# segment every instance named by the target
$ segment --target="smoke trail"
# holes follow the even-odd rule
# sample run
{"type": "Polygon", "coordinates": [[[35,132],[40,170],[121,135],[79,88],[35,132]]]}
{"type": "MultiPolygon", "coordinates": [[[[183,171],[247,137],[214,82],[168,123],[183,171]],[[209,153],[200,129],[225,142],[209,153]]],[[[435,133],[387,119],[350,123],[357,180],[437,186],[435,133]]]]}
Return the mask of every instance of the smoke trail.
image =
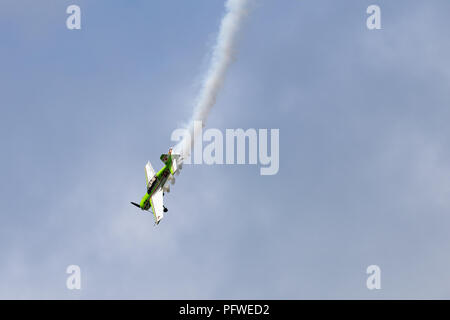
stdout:
{"type": "Polygon", "coordinates": [[[247,11],[247,7],[249,0],[228,0],[225,4],[226,12],[221,22],[220,29],[217,37],[216,44],[213,49],[211,62],[209,68],[203,81],[202,86],[195,105],[194,113],[189,126],[190,139],[186,138],[175,147],[176,153],[180,153],[184,157],[188,157],[190,153],[192,144],[196,138],[193,126],[194,120],[200,120],[204,125],[211,109],[214,105],[219,91],[223,84],[227,70],[233,60],[233,56],[237,35],[247,11]]]}

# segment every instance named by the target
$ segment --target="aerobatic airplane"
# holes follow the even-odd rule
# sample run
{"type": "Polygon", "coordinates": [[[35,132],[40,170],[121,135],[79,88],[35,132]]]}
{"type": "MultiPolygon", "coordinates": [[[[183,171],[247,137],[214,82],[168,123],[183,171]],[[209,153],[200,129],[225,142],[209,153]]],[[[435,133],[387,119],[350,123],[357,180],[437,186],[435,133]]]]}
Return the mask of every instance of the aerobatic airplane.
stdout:
{"type": "Polygon", "coordinates": [[[182,163],[180,155],[172,154],[172,148],[170,148],[168,154],[162,154],[160,158],[164,163],[164,167],[155,174],[155,173],[149,161],[145,166],[147,186],[147,192],[143,197],[140,203],[130,202],[135,206],[148,212],[151,206],[155,219],[156,226],[157,226],[165,214],[168,210],[163,204],[163,197],[165,192],[170,192],[170,188],[169,181],[174,185],[175,181],[174,174],[179,172],[182,163]]]}

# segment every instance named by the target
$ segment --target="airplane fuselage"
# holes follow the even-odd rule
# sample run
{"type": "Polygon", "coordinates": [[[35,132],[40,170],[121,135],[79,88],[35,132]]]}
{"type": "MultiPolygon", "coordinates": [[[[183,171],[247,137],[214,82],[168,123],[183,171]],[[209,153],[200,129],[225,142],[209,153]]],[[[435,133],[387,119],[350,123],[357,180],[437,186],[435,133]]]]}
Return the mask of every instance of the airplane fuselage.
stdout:
{"type": "Polygon", "coordinates": [[[140,203],[140,208],[143,210],[149,210],[151,206],[150,202],[150,198],[152,197],[154,193],[165,185],[171,173],[170,170],[172,163],[172,159],[170,155],[169,155],[168,159],[165,163],[164,167],[159,171],[155,174],[154,181],[150,183],[148,187],[147,192],[143,197],[140,203]]]}

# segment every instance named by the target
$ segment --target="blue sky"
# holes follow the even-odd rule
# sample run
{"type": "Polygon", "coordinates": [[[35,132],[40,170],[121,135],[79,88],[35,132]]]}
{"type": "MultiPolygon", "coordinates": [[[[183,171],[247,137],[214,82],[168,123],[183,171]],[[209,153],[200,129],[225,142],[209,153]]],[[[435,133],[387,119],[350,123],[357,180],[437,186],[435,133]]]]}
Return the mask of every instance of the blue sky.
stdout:
{"type": "Polygon", "coordinates": [[[0,298],[130,298],[163,299],[264,298],[268,299],[337,298],[341,299],[450,298],[450,239],[449,90],[450,79],[448,1],[293,1],[257,0],[241,32],[237,55],[206,126],[216,128],[280,128],[280,170],[276,176],[259,176],[259,167],[248,165],[186,166],[165,201],[170,212],[156,229],[151,216],[139,214],[128,202],[139,200],[145,191],[144,165],[149,159],[157,168],[160,154],[168,150],[171,132],[190,118],[193,105],[223,13],[223,1],[24,1],[3,0],[0,6],[1,170],[0,259],[0,298]],[[72,263],[82,267],[82,291],[69,291],[66,287],[66,267],[72,263]],[[366,29],[366,7],[374,2],[382,8],[382,31],[366,29]],[[66,30],[66,7],[72,3],[82,7],[82,30],[66,30]],[[382,289],[369,291],[366,287],[366,267],[372,264],[380,265],[382,289]]]}

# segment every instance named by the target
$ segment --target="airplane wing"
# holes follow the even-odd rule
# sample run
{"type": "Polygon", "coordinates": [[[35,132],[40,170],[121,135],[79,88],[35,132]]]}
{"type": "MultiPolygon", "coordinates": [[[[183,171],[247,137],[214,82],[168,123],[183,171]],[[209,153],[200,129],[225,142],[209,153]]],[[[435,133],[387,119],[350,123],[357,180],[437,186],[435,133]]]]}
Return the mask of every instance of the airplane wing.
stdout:
{"type": "Polygon", "coordinates": [[[145,167],[146,175],[146,182],[147,188],[149,184],[149,180],[153,178],[155,176],[155,172],[152,167],[150,163],[151,162],[148,162],[145,167]]]}
{"type": "Polygon", "coordinates": [[[163,218],[164,214],[163,215],[164,210],[163,201],[163,191],[164,190],[160,189],[158,191],[154,193],[150,200],[150,201],[154,215],[156,224],[159,224],[160,220],[163,218]]]}

